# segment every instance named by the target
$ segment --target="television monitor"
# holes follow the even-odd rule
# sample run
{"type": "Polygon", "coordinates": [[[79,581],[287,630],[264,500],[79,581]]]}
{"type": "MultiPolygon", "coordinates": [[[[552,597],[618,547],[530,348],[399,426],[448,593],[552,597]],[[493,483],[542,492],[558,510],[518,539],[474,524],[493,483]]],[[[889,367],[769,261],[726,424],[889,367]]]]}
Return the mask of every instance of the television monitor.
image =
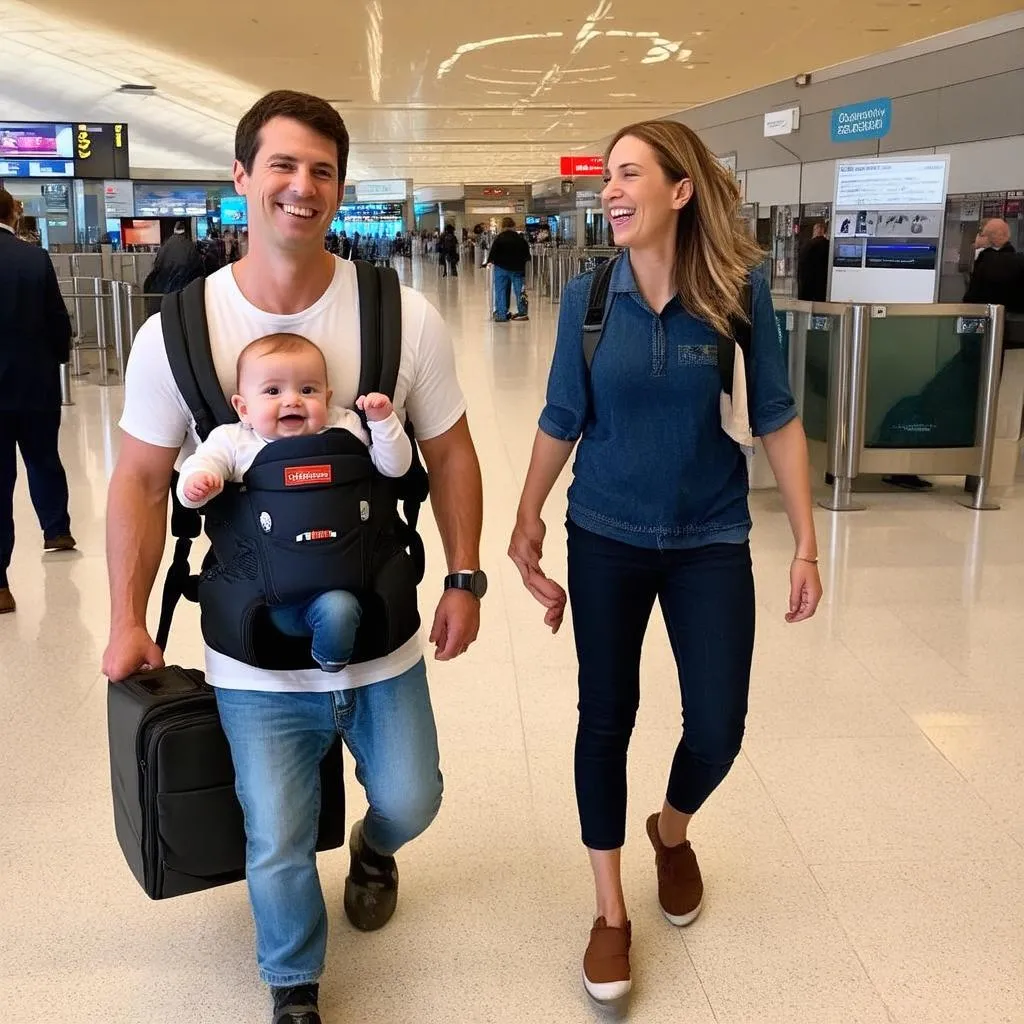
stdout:
{"type": "Polygon", "coordinates": [[[147,185],[137,185],[135,191],[135,213],[141,217],[178,217],[207,216],[206,190],[202,188],[195,189],[175,188],[147,185]]]}
{"type": "Polygon", "coordinates": [[[154,245],[159,246],[161,242],[161,234],[160,221],[153,219],[122,219],[123,245],[154,245]]]}
{"type": "Polygon", "coordinates": [[[0,179],[7,178],[74,178],[74,162],[70,160],[57,159],[29,160],[21,160],[5,159],[0,155],[0,179]]]}
{"type": "Polygon", "coordinates": [[[245,196],[222,196],[220,203],[220,210],[221,224],[223,228],[246,226],[248,222],[247,217],[247,201],[245,196]]]}
{"type": "Polygon", "coordinates": [[[71,160],[74,155],[73,129],[70,124],[23,122],[0,122],[0,160],[29,161],[45,161],[63,159],[71,160]]]}

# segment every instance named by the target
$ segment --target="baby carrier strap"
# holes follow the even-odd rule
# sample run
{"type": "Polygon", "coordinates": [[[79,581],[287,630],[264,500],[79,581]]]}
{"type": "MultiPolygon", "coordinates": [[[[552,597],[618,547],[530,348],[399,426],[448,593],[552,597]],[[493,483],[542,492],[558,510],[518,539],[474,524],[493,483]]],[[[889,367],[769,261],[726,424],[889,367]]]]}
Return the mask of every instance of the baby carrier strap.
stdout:
{"type": "Polygon", "coordinates": [[[182,289],[164,296],[161,308],[161,321],[165,348],[173,377],[195,421],[198,438],[204,442],[216,426],[237,421],[237,415],[223,394],[212,357],[205,306],[205,279],[199,278],[182,289]]]}
{"type": "MultiPolygon", "coordinates": [[[[608,297],[610,283],[614,268],[621,257],[617,256],[612,259],[598,265],[593,274],[589,291],[587,309],[583,325],[582,345],[587,372],[589,376],[595,354],[602,338],[607,317],[611,304],[608,297]]],[[[718,335],[717,340],[719,370],[722,390],[731,397],[735,362],[735,350],[738,345],[744,355],[746,371],[748,375],[748,393],[751,363],[752,293],[749,281],[742,288],[740,298],[746,318],[733,316],[729,320],[732,336],[718,335]]]]}
{"type": "MultiPolygon", "coordinates": [[[[204,441],[215,427],[238,420],[220,385],[213,359],[205,307],[205,279],[197,279],[182,290],[164,296],[161,307],[161,325],[170,368],[176,384],[195,421],[199,439],[204,441]]],[[[397,383],[402,347],[402,310],[399,278],[394,268],[377,267],[359,260],[353,261],[356,268],[361,328],[360,395],[376,390],[393,399],[397,383]]],[[[180,597],[197,603],[199,575],[190,573],[189,556],[193,541],[202,531],[202,511],[184,508],[176,497],[177,473],[171,483],[172,514],[170,531],[176,540],[172,562],[165,579],[156,644],[165,649],[174,612],[180,597]]],[[[428,492],[427,477],[414,446],[413,467],[402,482],[403,515],[409,527],[411,554],[421,577],[424,560],[422,544],[415,530],[419,509],[428,492]]]]}

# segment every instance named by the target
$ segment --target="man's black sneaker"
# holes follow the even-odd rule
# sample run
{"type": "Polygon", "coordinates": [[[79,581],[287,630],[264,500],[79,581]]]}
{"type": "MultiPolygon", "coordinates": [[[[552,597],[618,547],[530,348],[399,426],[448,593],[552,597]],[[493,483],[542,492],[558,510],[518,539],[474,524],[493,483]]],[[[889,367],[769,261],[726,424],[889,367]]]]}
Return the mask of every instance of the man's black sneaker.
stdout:
{"type": "Polygon", "coordinates": [[[272,1024],[323,1024],[318,1009],[318,984],[301,986],[278,988],[273,988],[274,1004],[272,1024]]]}
{"type": "Polygon", "coordinates": [[[385,856],[374,851],[364,842],[362,832],[363,822],[359,821],[353,825],[349,839],[350,871],[345,883],[344,898],[344,909],[349,920],[353,926],[362,931],[374,931],[383,927],[392,917],[397,906],[398,876],[397,866],[393,856],[385,856]]]}

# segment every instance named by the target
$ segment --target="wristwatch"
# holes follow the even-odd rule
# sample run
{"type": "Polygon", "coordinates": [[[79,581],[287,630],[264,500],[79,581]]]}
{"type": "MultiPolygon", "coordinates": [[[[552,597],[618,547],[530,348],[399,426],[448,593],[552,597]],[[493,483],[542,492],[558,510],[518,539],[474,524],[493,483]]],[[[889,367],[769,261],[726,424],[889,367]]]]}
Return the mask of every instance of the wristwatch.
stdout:
{"type": "Polygon", "coordinates": [[[458,589],[471,592],[477,599],[482,599],[487,592],[488,582],[485,572],[481,570],[465,570],[455,572],[445,577],[444,584],[444,589],[458,589]]]}

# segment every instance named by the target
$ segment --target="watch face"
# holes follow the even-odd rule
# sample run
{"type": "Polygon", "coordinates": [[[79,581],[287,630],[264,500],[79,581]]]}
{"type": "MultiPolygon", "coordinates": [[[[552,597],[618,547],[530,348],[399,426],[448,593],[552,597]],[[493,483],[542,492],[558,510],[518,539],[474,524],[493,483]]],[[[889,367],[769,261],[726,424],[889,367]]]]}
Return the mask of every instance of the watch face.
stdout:
{"type": "Polygon", "coordinates": [[[473,573],[472,577],[471,588],[472,592],[478,599],[482,599],[487,592],[488,582],[486,574],[482,570],[473,573]]]}

